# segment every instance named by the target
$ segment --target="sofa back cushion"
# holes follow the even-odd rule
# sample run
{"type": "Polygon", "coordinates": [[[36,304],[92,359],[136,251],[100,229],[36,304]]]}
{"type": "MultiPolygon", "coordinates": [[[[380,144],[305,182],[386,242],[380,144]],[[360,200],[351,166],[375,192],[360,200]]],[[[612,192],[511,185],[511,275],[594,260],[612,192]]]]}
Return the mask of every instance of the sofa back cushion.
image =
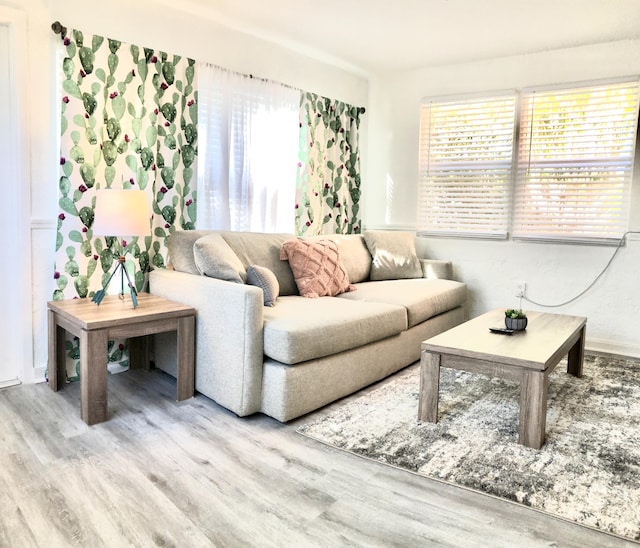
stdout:
{"type": "Polygon", "coordinates": [[[198,272],[202,275],[236,283],[245,283],[247,279],[247,273],[245,267],[237,256],[227,243],[218,232],[213,232],[196,240],[193,251],[195,262],[198,272]]]}
{"type": "Polygon", "coordinates": [[[340,260],[347,273],[350,283],[360,283],[369,279],[372,262],[372,258],[361,234],[330,234],[326,235],[311,236],[304,239],[316,242],[322,240],[330,240],[336,243],[339,252],[340,260]]]}
{"type": "Polygon", "coordinates": [[[202,237],[214,232],[210,230],[177,230],[169,236],[168,243],[169,262],[174,269],[178,271],[192,274],[199,275],[200,273],[196,265],[194,254],[194,246],[196,241],[202,237]]]}
{"type": "Polygon", "coordinates": [[[364,232],[364,240],[373,258],[370,277],[371,281],[395,279],[419,278],[423,276],[422,266],[416,254],[414,235],[409,232],[400,232],[377,230],[373,230],[364,232]]]}
{"type": "Polygon", "coordinates": [[[276,233],[276,234],[249,232],[220,231],[221,235],[238,257],[245,268],[254,265],[266,267],[274,273],[278,282],[280,295],[297,295],[298,291],[294,277],[287,261],[280,260],[280,248],[285,241],[296,237],[292,234],[276,233]]]}

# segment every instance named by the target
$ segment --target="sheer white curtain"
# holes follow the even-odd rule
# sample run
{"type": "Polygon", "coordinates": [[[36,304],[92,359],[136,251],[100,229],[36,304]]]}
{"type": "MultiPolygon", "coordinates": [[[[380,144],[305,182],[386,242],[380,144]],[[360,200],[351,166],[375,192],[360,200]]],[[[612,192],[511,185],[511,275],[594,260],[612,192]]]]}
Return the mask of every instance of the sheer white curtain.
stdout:
{"type": "Polygon", "coordinates": [[[228,71],[208,64],[201,64],[198,71],[199,89],[198,107],[199,129],[197,228],[204,228],[267,232],[294,232],[296,177],[299,137],[299,115],[300,91],[279,84],[228,71]]]}

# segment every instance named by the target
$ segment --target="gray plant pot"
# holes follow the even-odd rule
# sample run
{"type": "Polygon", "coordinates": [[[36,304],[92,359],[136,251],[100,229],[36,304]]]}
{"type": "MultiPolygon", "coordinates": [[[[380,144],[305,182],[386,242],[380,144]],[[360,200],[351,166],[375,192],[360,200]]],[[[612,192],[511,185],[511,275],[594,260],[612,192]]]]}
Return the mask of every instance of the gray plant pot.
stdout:
{"type": "Polygon", "coordinates": [[[515,331],[518,331],[526,329],[528,321],[528,318],[515,318],[505,317],[505,325],[506,327],[515,331]]]}

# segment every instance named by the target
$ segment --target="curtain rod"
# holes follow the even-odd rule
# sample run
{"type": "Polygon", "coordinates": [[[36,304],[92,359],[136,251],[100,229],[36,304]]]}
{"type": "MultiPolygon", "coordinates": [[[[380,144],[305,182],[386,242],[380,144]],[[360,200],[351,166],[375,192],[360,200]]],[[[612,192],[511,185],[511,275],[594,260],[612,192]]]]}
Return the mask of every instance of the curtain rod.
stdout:
{"type": "MultiPolygon", "coordinates": [[[[304,92],[304,90],[291,85],[269,79],[256,76],[252,74],[246,74],[231,70],[213,63],[204,63],[207,65],[212,66],[225,71],[234,73],[248,78],[281,85],[283,87],[292,89],[297,91],[304,92]]],[[[66,38],[67,28],[58,21],[54,21],[51,25],[52,31],[56,34],[60,34],[62,38],[66,38]]],[[[364,107],[358,107],[363,114],[365,111],[364,107]]]]}
{"type": "Polygon", "coordinates": [[[52,31],[56,34],[60,34],[63,39],[66,35],[67,31],[67,27],[63,26],[59,21],[56,21],[52,23],[51,27],[52,31]]]}

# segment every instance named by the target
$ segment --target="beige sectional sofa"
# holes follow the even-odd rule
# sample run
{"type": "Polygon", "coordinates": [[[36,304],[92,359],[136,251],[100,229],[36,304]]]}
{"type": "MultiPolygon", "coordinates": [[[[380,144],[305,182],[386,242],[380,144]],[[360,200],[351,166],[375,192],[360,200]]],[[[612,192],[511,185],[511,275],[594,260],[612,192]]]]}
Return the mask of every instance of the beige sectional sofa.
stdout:
{"type": "MultiPolygon", "coordinates": [[[[150,273],[150,292],[195,307],[198,313],[196,328],[196,390],[240,416],[262,412],[284,423],[358,390],[420,359],[420,342],[465,321],[466,285],[452,280],[452,263],[417,259],[412,234],[371,230],[361,235],[333,235],[305,239],[315,249],[315,243],[331,242],[331,249],[337,249],[340,269],[347,275],[352,291],[315,298],[300,296],[290,261],[281,259],[283,244],[295,239],[294,235],[211,231],[178,231],[169,238],[169,251],[172,268],[155,270],[150,273]],[[265,307],[265,298],[274,288],[247,284],[247,271],[254,265],[265,267],[275,275],[275,304],[265,307]]],[[[155,366],[175,375],[176,347],[175,336],[164,335],[155,337],[155,366]]]]}

